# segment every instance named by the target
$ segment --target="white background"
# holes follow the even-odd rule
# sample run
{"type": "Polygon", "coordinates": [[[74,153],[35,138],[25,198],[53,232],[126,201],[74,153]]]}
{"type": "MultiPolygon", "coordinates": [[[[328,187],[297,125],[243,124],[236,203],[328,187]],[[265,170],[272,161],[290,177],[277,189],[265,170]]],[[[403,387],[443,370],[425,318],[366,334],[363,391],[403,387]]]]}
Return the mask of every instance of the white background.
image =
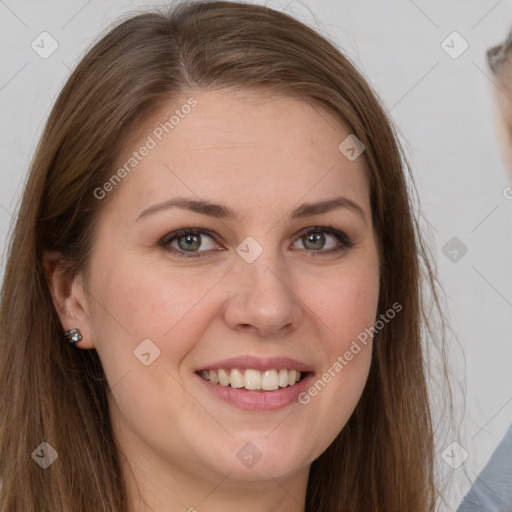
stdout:
{"type": "MultiPolygon", "coordinates": [[[[308,0],[301,2],[269,1],[270,6],[293,14],[327,35],[352,59],[374,87],[402,134],[412,163],[425,218],[430,226],[440,277],[447,295],[451,325],[455,333],[455,370],[461,380],[465,357],[466,403],[462,428],[457,437],[470,456],[454,473],[451,507],[455,506],[470,484],[463,477],[463,470],[472,480],[482,468],[512,420],[512,201],[505,198],[503,192],[508,184],[494,121],[493,84],[485,60],[485,49],[503,40],[512,24],[512,13],[509,2],[492,0],[394,0],[390,1],[308,0]],[[460,57],[453,59],[443,49],[440,43],[456,30],[470,46],[460,57]],[[442,248],[454,235],[469,249],[464,257],[454,264],[443,254],[442,248]]],[[[3,248],[35,146],[56,96],[84,51],[119,15],[149,4],[144,2],[86,0],[50,1],[22,0],[0,0],[0,40],[1,44],[0,89],[0,242],[3,248]],[[58,42],[58,48],[48,59],[42,59],[31,47],[31,43],[45,30],[58,42]]],[[[462,395],[457,395],[457,404],[462,414],[462,395]]]]}

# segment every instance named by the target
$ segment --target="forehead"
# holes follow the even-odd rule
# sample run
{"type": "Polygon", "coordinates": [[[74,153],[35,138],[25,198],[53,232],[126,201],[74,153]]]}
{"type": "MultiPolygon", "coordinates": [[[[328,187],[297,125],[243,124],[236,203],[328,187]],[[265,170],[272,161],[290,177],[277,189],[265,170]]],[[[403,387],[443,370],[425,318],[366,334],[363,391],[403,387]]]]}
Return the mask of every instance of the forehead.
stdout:
{"type": "Polygon", "coordinates": [[[138,127],[117,160],[115,169],[126,167],[129,171],[120,188],[126,189],[121,194],[127,202],[133,203],[133,196],[155,200],[167,200],[173,195],[195,195],[202,198],[224,199],[242,211],[252,206],[274,206],[281,203],[291,206],[299,201],[341,192],[357,196],[361,202],[367,202],[368,188],[364,155],[354,161],[349,161],[339,149],[339,145],[350,135],[350,131],[333,112],[318,103],[289,96],[279,96],[253,91],[218,90],[214,91],[192,91],[168,102],[138,127]]]}

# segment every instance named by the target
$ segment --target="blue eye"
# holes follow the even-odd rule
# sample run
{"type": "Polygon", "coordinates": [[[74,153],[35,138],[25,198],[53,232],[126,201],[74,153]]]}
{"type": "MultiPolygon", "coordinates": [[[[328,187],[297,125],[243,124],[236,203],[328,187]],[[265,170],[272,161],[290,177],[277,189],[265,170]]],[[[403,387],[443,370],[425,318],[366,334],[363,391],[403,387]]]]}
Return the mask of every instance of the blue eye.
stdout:
{"type": "MultiPolygon", "coordinates": [[[[207,230],[193,228],[186,228],[174,232],[167,235],[160,241],[160,245],[166,250],[179,257],[188,258],[201,257],[210,255],[211,251],[220,250],[215,246],[219,247],[212,233],[207,230]]],[[[293,245],[295,246],[298,242],[302,242],[303,248],[314,257],[334,253],[341,252],[353,246],[353,242],[343,233],[331,227],[322,227],[318,226],[309,228],[301,233],[293,245]]]]}

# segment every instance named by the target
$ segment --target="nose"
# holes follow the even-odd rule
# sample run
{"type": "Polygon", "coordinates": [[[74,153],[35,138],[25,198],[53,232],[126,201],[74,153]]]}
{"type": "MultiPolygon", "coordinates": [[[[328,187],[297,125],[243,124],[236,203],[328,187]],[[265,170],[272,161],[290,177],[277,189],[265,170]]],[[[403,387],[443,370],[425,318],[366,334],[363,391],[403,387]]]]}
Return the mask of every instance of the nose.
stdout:
{"type": "Polygon", "coordinates": [[[230,278],[229,296],[224,305],[224,318],[226,323],[231,329],[252,334],[261,337],[280,336],[295,330],[300,324],[302,320],[302,314],[301,301],[293,289],[293,285],[289,270],[284,263],[277,257],[268,257],[265,250],[262,255],[250,264],[241,258],[237,260],[230,278]]]}

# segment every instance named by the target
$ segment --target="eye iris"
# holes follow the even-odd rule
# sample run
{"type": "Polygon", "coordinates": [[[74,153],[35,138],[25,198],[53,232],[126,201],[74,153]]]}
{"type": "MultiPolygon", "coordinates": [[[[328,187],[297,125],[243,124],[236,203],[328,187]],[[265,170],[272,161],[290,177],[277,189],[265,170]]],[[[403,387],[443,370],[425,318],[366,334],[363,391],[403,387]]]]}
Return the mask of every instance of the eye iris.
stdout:
{"type": "Polygon", "coordinates": [[[312,233],[314,234],[309,234],[302,238],[305,242],[305,246],[308,248],[314,249],[314,250],[321,249],[325,243],[325,235],[321,233],[312,233]],[[310,243],[308,242],[313,242],[313,246],[309,247],[307,247],[307,243],[310,243]]]}
{"type": "Polygon", "coordinates": [[[186,251],[195,250],[199,248],[201,235],[197,234],[187,234],[176,239],[180,248],[181,249],[186,251]],[[185,239],[185,243],[181,242],[185,239]],[[191,245],[184,245],[186,244],[193,244],[191,245]]]}

